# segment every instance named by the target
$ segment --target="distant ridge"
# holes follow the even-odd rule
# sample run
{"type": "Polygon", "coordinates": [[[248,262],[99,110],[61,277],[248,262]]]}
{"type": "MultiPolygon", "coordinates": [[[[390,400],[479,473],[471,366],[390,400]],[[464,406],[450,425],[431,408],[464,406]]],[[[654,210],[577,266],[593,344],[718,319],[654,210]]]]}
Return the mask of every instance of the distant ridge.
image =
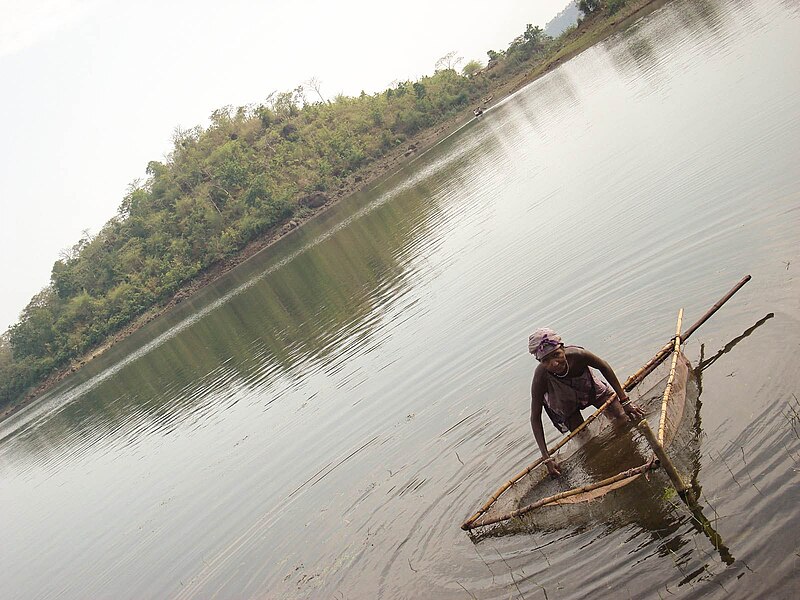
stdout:
{"type": "Polygon", "coordinates": [[[556,37],[563,33],[567,28],[576,24],[581,15],[576,1],[570,1],[567,6],[545,25],[544,32],[551,37],[556,37]]]}

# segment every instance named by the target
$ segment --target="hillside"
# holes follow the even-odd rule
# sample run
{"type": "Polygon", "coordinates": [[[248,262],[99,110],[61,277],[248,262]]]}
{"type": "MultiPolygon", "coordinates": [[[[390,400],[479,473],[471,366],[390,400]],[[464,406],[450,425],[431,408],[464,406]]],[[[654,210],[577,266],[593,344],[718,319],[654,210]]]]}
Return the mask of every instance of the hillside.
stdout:
{"type": "Polygon", "coordinates": [[[571,1],[567,6],[545,25],[544,32],[551,37],[558,37],[570,27],[575,25],[582,14],[578,8],[576,1],[571,1]]]}

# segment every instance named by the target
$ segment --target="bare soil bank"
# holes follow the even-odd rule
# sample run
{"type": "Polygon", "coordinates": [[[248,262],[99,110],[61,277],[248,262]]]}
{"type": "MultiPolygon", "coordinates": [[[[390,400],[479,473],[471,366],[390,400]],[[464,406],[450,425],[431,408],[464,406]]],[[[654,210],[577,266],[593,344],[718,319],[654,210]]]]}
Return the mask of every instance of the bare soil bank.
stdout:
{"type": "MultiPolygon", "coordinates": [[[[10,416],[117,343],[130,335],[240,264],[254,256],[343,199],[377,184],[398,170],[422,152],[430,148],[473,118],[471,106],[455,117],[420,132],[379,159],[361,168],[350,176],[322,207],[308,209],[307,213],[269,231],[252,241],[235,256],[208,269],[184,286],[168,301],[149,310],[95,348],[66,367],[50,375],[21,398],[0,410],[0,420],[10,416]]],[[[492,106],[600,41],[666,4],[670,0],[631,0],[618,14],[608,18],[586,20],[575,32],[564,48],[546,61],[503,81],[494,82],[487,94],[486,107],[492,106]]]]}

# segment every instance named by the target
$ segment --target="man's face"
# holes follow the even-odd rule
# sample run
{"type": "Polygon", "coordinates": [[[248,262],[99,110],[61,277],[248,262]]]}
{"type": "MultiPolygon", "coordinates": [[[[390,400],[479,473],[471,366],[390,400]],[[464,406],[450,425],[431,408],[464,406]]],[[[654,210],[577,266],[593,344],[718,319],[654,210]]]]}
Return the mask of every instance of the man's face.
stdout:
{"type": "Polygon", "coordinates": [[[568,366],[565,353],[563,348],[559,347],[559,348],[549,353],[540,360],[549,373],[559,375],[563,375],[566,373],[568,366]]]}

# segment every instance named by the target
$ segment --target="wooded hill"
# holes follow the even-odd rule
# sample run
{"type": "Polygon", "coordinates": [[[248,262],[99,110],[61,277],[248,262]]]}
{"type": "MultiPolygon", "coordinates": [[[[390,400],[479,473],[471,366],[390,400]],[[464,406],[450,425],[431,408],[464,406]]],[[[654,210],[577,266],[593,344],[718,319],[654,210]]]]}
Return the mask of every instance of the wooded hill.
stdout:
{"type": "Polygon", "coordinates": [[[415,81],[404,81],[380,93],[313,101],[302,88],[274,95],[265,102],[254,106],[218,109],[212,113],[209,127],[175,132],[173,149],[165,162],[153,161],[147,165],[148,180],[131,186],[114,217],[96,235],[84,237],[53,264],[50,284],[31,300],[16,323],[0,339],[0,406],[16,400],[33,385],[95,347],[143,313],[170,300],[186,284],[237,253],[252,240],[307,212],[350,182],[363,169],[418,133],[466,111],[497,86],[542,63],[580,35],[573,27],[555,40],[530,24],[503,52],[488,51],[490,62],[484,69],[473,60],[459,72],[454,52],[443,58],[434,74],[415,81]]]}

